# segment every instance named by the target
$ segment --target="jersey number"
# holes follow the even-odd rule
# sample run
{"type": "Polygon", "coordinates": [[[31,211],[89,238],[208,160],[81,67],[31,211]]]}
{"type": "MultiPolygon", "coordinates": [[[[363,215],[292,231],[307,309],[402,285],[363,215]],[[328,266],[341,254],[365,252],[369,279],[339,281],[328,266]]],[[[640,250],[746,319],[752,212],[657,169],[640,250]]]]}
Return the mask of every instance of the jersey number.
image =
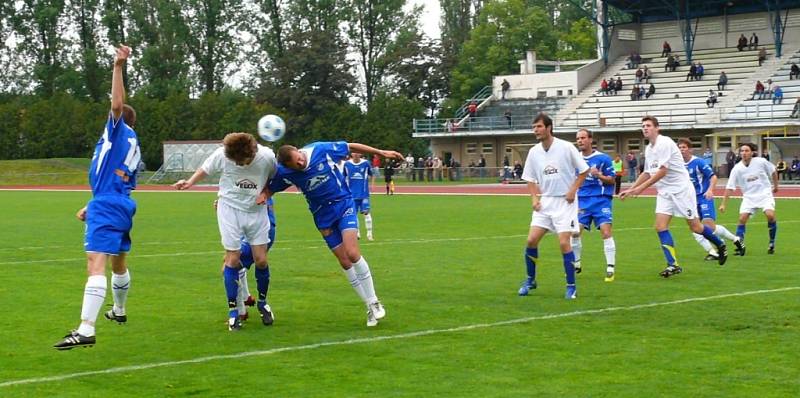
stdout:
{"type": "Polygon", "coordinates": [[[137,142],[137,138],[127,138],[128,142],[130,146],[124,162],[125,166],[132,172],[136,170],[140,161],[141,156],[137,142]]]}

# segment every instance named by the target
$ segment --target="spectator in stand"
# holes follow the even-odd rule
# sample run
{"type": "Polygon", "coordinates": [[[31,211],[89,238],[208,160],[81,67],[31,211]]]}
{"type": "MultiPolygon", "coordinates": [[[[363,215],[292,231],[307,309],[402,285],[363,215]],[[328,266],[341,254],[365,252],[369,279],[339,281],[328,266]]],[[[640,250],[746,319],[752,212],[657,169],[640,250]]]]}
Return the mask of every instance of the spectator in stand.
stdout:
{"type": "Polygon", "coordinates": [[[615,84],[615,95],[617,91],[618,92],[622,91],[623,87],[623,82],[621,78],[621,77],[618,76],[618,77],[615,84]]]}
{"type": "Polygon", "coordinates": [[[697,63],[696,72],[696,80],[702,80],[702,78],[704,74],[704,69],[703,65],[699,62],[697,63]]]}
{"type": "Polygon", "coordinates": [[[739,51],[743,51],[748,45],[748,40],[744,34],[742,33],[740,36],[740,38],[738,40],[737,48],[739,51]]]}
{"type": "Polygon", "coordinates": [[[504,113],[503,115],[507,122],[508,127],[511,128],[512,128],[512,115],[510,110],[508,108],[504,113]]]}
{"type": "Polygon", "coordinates": [[[638,67],[638,66],[641,62],[641,56],[635,51],[633,51],[628,58],[629,62],[628,63],[628,68],[630,69],[634,69],[638,67]]]}
{"type": "Polygon", "coordinates": [[[670,70],[673,70],[674,71],[673,65],[674,61],[674,57],[672,55],[668,55],[666,63],[664,68],[664,72],[666,72],[670,70]]]}
{"type": "Polygon", "coordinates": [[[478,108],[477,105],[476,101],[471,101],[467,109],[470,116],[470,118],[472,118],[476,117],[478,108]]]}
{"type": "Polygon", "coordinates": [[[623,162],[618,153],[612,161],[612,166],[614,170],[615,174],[615,194],[618,195],[620,191],[621,187],[622,176],[624,172],[623,162]]]}
{"type": "Polygon", "coordinates": [[[726,73],[722,71],[719,78],[717,85],[719,91],[723,91],[724,90],[726,85],[727,85],[728,79],[726,73]]]}
{"type": "Polygon", "coordinates": [[[772,91],[772,103],[773,105],[777,104],[781,104],[783,99],[783,91],[781,87],[777,85],[774,85],[772,91]]]}
{"type": "Polygon", "coordinates": [[[637,159],[633,151],[629,151],[626,157],[627,168],[628,172],[628,182],[631,183],[635,181],[637,177],[637,173],[638,163],[637,159]]]}
{"type": "Polygon", "coordinates": [[[441,181],[443,180],[443,176],[442,172],[443,168],[443,163],[441,159],[437,157],[434,157],[433,162],[433,164],[434,174],[437,181],[441,181]]]}
{"type": "Polygon", "coordinates": [[[633,101],[638,100],[639,87],[636,85],[634,85],[630,94],[630,98],[632,102],[633,101]]]}
{"type": "Polygon", "coordinates": [[[639,89],[638,99],[640,100],[644,98],[646,94],[646,90],[645,90],[644,86],[640,86],[639,89]]]}
{"type": "Polygon", "coordinates": [[[706,163],[707,164],[713,168],[713,153],[709,147],[706,147],[706,148],[702,155],[702,158],[706,163]]]}
{"type": "Polygon", "coordinates": [[[770,156],[768,151],[763,149],[761,157],[769,161],[770,160],[770,156]]]}
{"type": "Polygon", "coordinates": [[[662,50],[661,57],[669,56],[672,50],[670,44],[665,40],[662,45],[662,50]]]}
{"type": "Polygon", "coordinates": [[[680,65],[680,59],[679,55],[676,54],[674,58],[672,69],[673,73],[680,65]]]}
{"type": "Polygon", "coordinates": [[[433,161],[432,157],[428,157],[425,161],[426,180],[429,182],[433,181],[433,161]]]}
{"type": "Polygon", "coordinates": [[[643,71],[643,80],[645,83],[649,83],[652,76],[652,72],[645,64],[643,71]]]}
{"type": "Polygon", "coordinates": [[[727,174],[728,173],[729,174],[733,168],[737,160],[736,159],[736,155],[733,150],[732,147],[726,155],[727,174]]]}
{"type": "Polygon", "coordinates": [[[446,132],[450,132],[452,133],[454,131],[453,126],[453,122],[449,119],[447,119],[445,123],[445,130],[446,132]]]}
{"type": "Polygon", "coordinates": [[[767,53],[765,48],[763,47],[759,50],[758,57],[759,66],[762,66],[763,61],[766,60],[767,56],[767,53]]]}
{"type": "Polygon", "coordinates": [[[759,96],[758,100],[762,99],[765,94],[764,87],[763,83],[761,81],[757,81],[757,82],[755,86],[755,90],[753,94],[750,99],[754,100],[757,94],[759,96]]]}
{"type": "Polygon", "coordinates": [[[515,161],[513,171],[515,180],[520,180],[522,176],[523,171],[523,167],[519,161],[515,161]]]}
{"type": "Polygon", "coordinates": [[[607,80],[608,84],[608,88],[609,94],[617,95],[617,90],[616,85],[613,79],[613,77],[611,77],[607,80]]]}
{"type": "Polygon", "coordinates": [[[481,178],[485,177],[486,173],[485,169],[486,167],[486,161],[483,155],[480,155],[480,158],[477,166],[479,169],[479,174],[481,178]]]}
{"type": "Polygon", "coordinates": [[[800,117],[800,97],[798,97],[795,103],[791,115],[790,113],[790,118],[796,118],[800,117]]]}
{"type": "Polygon", "coordinates": [[[653,83],[651,83],[647,92],[645,95],[645,97],[646,99],[655,94],[656,93],[656,89],[653,83]]]}
{"type": "Polygon", "coordinates": [[[691,78],[691,80],[695,80],[697,75],[697,68],[695,63],[691,63],[693,64],[691,65],[685,81],[687,81],[688,82],[691,78]]]}
{"type": "Polygon", "coordinates": [[[800,160],[797,155],[795,155],[788,172],[789,180],[792,180],[794,175],[796,176],[800,171],[800,160]]]}
{"type": "Polygon", "coordinates": [[[635,84],[640,84],[642,81],[643,75],[643,71],[640,67],[635,73],[635,84]]]}
{"type": "Polygon", "coordinates": [[[717,93],[712,90],[714,89],[709,89],[709,91],[706,103],[708,108],[713,108],[714,106],[717,102],[717,93]]]}
{"type": "Polygon", "coordinates": [[[505,99],[507,93],[510,89],[510,83],[505,79],[504,79],[501,85],[501,99],[505,99]]]}
{"type": "Polygon", "coordinates": [[[411,180],[412,181],[416,181],[416,174],[414,169],[415,165],[415,163],[414,165],[415,159],[414,157],[410,152],[405,159],[404,169],[405,168],[407,172],[407,179],[411,180]]]}
{"type": "Polygon", "coordinates": [[[600,88],[600,94],[601,92],[603,96],[608,95],[609,87],[607,80],[605,78],[601,81],[600,88]]]}
{"type": "Polygon", "coordinates": [[[758,48],[759,39],[755,32],[754,32],[750,38],[749,41],[748,49],[751,50],[758,48]]]}
{"type": "Polygon", "coordinates": [[[788,167],[786,162],[782,159],[777,163],[776,167],[776,171],[780,180],[786,180],[786,174],[788,167]]]}
{"type": "Polygon", "coordinates": [[[790,75],[789,73],[790,80],[796,79],[800,79],[800,67],[795,63],[794,62],[791,66],[790,71],[790,75]]]}
{"type": "Polygon", "coordinates": [[[373,174],[375,177],[380,176],[381,160],[379,156],[373,155],[371,166],[372,164],[372,168],[373,174]]]}
{"type": "Polygon", "coordinates": [[[416,168],[417,180],[420,182],[424,181],[424,179],[425,161],[423,157],[419,157],[417,160],[416,164],[416,168]]]}

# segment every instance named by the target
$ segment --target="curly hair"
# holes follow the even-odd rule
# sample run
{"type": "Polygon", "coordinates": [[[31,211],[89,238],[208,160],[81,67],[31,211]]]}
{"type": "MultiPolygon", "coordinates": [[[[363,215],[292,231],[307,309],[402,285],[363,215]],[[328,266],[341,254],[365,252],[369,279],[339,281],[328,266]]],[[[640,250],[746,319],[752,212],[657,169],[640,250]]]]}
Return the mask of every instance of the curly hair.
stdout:
{"type": "Polygon", "coordinates": [[[230,133],[225,136],[223,141],[225,156],[229,159],[233,161],[238,165],[247,165],[254,159],[257,152],[257,141],[251,134],[247,133],[238,132],[236,133],[230,133]]]}

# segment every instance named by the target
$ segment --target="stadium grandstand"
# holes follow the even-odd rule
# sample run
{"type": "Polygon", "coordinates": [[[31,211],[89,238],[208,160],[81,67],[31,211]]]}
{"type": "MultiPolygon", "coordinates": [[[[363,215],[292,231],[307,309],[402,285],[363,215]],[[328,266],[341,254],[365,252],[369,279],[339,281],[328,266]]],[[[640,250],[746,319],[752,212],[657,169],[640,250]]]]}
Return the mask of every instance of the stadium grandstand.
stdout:
{"type": "Polygon", "coordinates": [[[498,167],[524,160],[535,140],[530,128],[531,119],[540,111],[548,112],[555,120],[554,132],[561,138],[573,140],[577,127],[588,127],[596,133],[598,149],[612,155],[642,151],[646,143],[640,131],[640,118],[649,114],[658,118],[664,132],[674,138],[688,137],[698,152],[711,147],[718,173],[727,176],[726,153],[741,143],[752,142],[771,155],[773,161],[792,159],[800,145],[800,119],[791,115],[800,94],[800,79],[789,79],[791,65],[800,63],[800,0],[776,1],[737,0],[717,1],[608,0],[586,15],[592,15],[598,31],[598,59],[566,62],[537,60],[532,50],[520,64],[519,74],[495,76],[491,84],[464,101],[464,106],[451,118],[414,120],[414,137],[430,138],[433,155],[446,160],[454,157],[462,164],[476,162],[482,155],[489,167],[498,167]],[[607,17],[609,6],[623,12],[631,22],[612,24],[607,17]],[[621,81],[623,85],[614,92],[603,92],[603,80],[621,81]],[[692,63],[704,66],[700,79],[689,76],[692,63]],[[647,66],[651,78],[637,82],[637,71],[647,66]],[[758,46],[749,46],[749,39],[754,33],[759,39],[758,46]],[[662,51],[663,42],[669,42],[672,52],[668,55],[662,51]],[[680,60],[676,67],[667,67],[669,57],[680,60]],[[742,35],[748,40],[748,47],[738,48],[742,35]],[[778,86],[784,95],[780,100],[772,95],[778,86]],[[634,86],[640,86],[643,95],[634,97],[634,86]],[[765,92],[753,95],[759,81],[765,92]],[[718,85],[723,71],[727,79],[726,85],[718,85]],[[468,112],[471,102],[478,110],[472,115],[468,112]],[[646,94],[652,83],[655,93],[646,94]]]}

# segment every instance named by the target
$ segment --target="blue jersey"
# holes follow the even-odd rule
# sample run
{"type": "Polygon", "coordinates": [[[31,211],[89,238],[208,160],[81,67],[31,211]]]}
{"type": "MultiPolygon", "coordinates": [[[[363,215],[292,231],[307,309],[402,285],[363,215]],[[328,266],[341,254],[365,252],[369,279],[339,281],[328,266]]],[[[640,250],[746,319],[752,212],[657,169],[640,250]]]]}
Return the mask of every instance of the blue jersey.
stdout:
{"type": "Polygon", "coordinates": [[[343,141],[336,142],[315,142],[299,150],[306,155],[307,161],[306,168],[302,170],[296,170],[280,165],[275,176],[270,180],[269,187],[270,191],[274,193],[282,191],[294,184],[304,195],[312,213],[316,214],[319,210],[334,202],[350,199],[351,193],[337,164],[349,154],[349,148],[347,143],[343,141]]]}
{"type": "Polygon", "coordinates": [[[94,196],[109,195],[122,195],[129,196],[131,190],[135,189],[137,172],[141,156],[140,150],[136,133],[126,124],[121,116],[116,122],[110,114],[104,131],[95,148],[89,171],[89,180],[94,196]]]}
{"type": "Polygon", "coordinates": [[[362,160],[358,163],[354,163],[352,160],[345,162],[345,175],[348,186],[352,194],[353,199],[364,199],[369,197],[369,177],[373,175],[372,169],[368,161],[362,160]]]}
{"type": "MultiPolygon", "coordinates": [[[[603,183],[600,179],[588,173],[585,180],[578,191],[578,198],[597,196],[603,196],[612,197],[614,193],[615,187],[615,183],[607,184],[603,183]]],[[[594,151],[591,155],[583,157],[590,168],[596,168],[602,175],[607,176],[615,177],[616,173],[614,171],[613,162],[611,158],[607,155],[598,151],[594,151]]]]}
{"type": "Polygon", "coordinates": [[[694,156],[687,162],[684,163],[688,171],[689,175],[697,196],[705,195],[710,186],[710,178],[715,175],[711,166],[703,159],[694,156]]]}

